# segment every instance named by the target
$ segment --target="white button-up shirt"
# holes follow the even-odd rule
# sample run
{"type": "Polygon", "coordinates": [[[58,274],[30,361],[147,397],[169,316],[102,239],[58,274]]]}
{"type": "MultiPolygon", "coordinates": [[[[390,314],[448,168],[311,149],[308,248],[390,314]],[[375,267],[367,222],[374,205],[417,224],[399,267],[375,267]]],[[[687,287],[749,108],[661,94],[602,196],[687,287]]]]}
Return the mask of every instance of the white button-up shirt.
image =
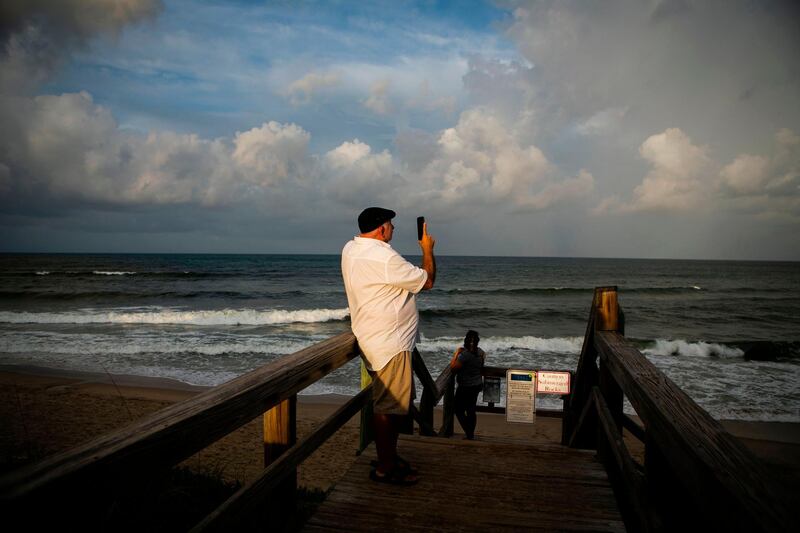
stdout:
{"type": "Polygon", "coordinates": [[[341,266],[350,312],[351,326],[370,369],[374,371],[381,370],[399,351],[413,351],[418,335],[418,312],[416,306],[416,294],[421,290],[427,279],[426,271],[409,263],[388,244],[380,240],[356,236],[343,247],[341,266]]]}

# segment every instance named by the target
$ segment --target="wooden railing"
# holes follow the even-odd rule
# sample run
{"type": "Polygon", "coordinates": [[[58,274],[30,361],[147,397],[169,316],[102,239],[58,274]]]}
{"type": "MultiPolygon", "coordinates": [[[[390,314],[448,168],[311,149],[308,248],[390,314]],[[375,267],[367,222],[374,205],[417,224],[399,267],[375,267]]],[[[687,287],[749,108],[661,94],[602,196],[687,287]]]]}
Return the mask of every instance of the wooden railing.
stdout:
{"type": "Polygon", "coordinates": [[[564,409],[562,443],[574,447],[596,449],[613,485],[628,529],[632,531],[789,531],[796,518],[756,457],[624,338],[624,317],[618,305],[616,287],[596,288],[572,394],[564,409]],[[644,465],[634,462],[623,441],[623,428],[645,444],[644,465]],[[643,427],[623,412],[623,398],[627,398],[642,422],[643,427]]]}
{"type": "Polygon", "coordinates": [[[128,426],[9,474],[0,479],[0,499],[4,516],[23,516],[28,523],[39,518],[71,529],[66,514],[85,525],[89,516],[102,514],[102,510],[92,508],[95,497],[129,484],[140,484],[158,471],[173,466],[264,413],[266,467],[258,477],[243,487],[197,525],[192,531],[232,530],[255,515],[265,516],[265,508],[280,506],[274,517],[291,515],[288,505],[292,505],[297,466],[371,399],[371,387],[361,391],[338,410],[309,436],[296,444],[295,405],[297,393],[358,355],[359,351],[354,335],[348,332],[274,361],[238,378],[157,412],[128,426]],[[269,497],[279,492],[281,497],[269,497]]]}
{"type": "MultiPolygon", "coordinates": [[[[437,378],[433,380],[422,357],[415,349],[413,361],[415,372],[423,386],[423,390],[419,410],[414,409],[412,413],[419,426],[420,435],[449,437],[453,436],[455,405],[454,395],[455,387],[455,375],[448,363],[437,378]],[[442,411],[442,423],[438,432],[434,430],[434,408],[441,400],[443,404],[442,411]]],[[[489,377],[505,378],[508,367],[484,366],[481,371],[482,376],[489,377]]],[[[505,414],[505,408],[491,404],[487,406],[476,405],[476,411],[498,414],[505,414]]],[[[563,410],[543,409],[536,409],[536,416],[555,417],[561,417],[563,410]]],[[[562,399],[566,401],[567,397],[562,395],[562,399]]]]}
{"type": "MultiPolygon", "coordinates": [[[[781,495],[776,492],[758,459],[624,339],[624,317],[617,303],[616,287],[596,288],[571,395],[564,400],[562,443],[568,446],[596,449],[608,472],[628,528],[633,531],[687,530],[790,531],[793,518],[781,495]],[[635,462],[622,440],[624,428],[646,445],[644,465],[635,462]],[[644,424],[640,425],[623,412],[623,398],[627,398],[644,424]]],[[[311,434],[296,443],[295,394],[360,354],[355,338],[348,332],[274,361],[258,369],[71,450],[57,454],[0,478],[0,500],[4,516],[51,515],[51,523],[67,525],[59,512],[92,513],[93,496],[126,484],[139,482],[159,470],[173,466],[264,413],[265,470],[193,527],[193,531],[234,530],[244,523],[290,515],[295,491],[297,466],[358,411],[370,404],[371,386],[354,396],[311,434]]],[[[412,365],[424,388],[419,406],[411,409],[422,435],[452,436],[454,378],[448,364],[434,381],[416,349],[412,365]],[[443,421],[438,431],[434,429],[434,407],[443,399],[443,421]]],[[[505,368],[485,367],[484,375],[505,375],[505,368]]],[[[502,407],[482,409],[502,413],[502,407]]],[[[555,414],[537,410],[537,414],[555,414]]]]}

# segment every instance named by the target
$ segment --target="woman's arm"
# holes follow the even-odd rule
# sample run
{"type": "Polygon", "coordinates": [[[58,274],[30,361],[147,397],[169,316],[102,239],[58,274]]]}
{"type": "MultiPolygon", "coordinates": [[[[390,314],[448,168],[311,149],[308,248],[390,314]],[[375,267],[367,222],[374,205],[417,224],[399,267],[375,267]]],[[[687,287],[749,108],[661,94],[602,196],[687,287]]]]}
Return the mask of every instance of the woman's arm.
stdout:
{"type": "Polygon", "coordinates": [[[461,362],[458,358],[458,356],[462,353],[463,349],[463,347],[459,347],[455,352],[455,353],[450,363],[450,367],[454,370],[458,370],[463,366],[461,362]]]}

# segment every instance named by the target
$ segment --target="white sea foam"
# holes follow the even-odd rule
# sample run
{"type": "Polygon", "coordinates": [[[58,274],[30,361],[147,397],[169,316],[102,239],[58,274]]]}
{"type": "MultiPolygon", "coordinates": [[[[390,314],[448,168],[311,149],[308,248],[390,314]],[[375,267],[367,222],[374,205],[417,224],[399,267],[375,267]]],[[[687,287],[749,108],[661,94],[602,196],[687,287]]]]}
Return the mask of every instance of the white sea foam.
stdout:
{"type": "Polygon", "coordinates": [[[150,311],[122,309],[104,311],[91,309],[60,313],[0,312],[0,323],[72,324],[108,323],[119,324],[171,324],[194,325],[267,325],[293,323],[314,323],[345,319],[349,314],[348,309],[307,309],[293,310],[271,309],[263,310],[237,309],[186,311],[170,308],[154,308],[150,311]]]}
{"type": "Polygon", "coordinates": [[[38,271],[37,270],[36,275],[42,275],[40,276],[49,275],[50,273],[50,271],[38,271]]]}
{"type": "Polygon", "coordinates": [[[97,275],[118,276],[128,275],[132,275],[136,274],[136,272],[128,271],[93,271],[93,274],[97,275]]]}
{"type": "MultiPolygon", "coordinates": [[[[508,337],[482,337],[479,345],[488,352],[505,351],[519,349],[523,349],[542,352],[565,354],[576,354],[581,351],[583,337],[563,337],[545,338],[532,336],[508,337]]],[[[437,337],[429,340],[423,336],[419,344],[420,350],[435,351],[447,350],[451,351],[463,343],[463,337],[437,337]]]]}
{"type": "Polygon", "coordinates": [[[723,344],[701,342],[689,342],[681,339],[675,340],[670,340],[658,339],[650,346],[641,351],[645,354],[663,356],[671,355],[695,357],[710,357],[735,358],[741,357],[745,354],[741,349],[727,346],[723,344]]]}
{"type": "Polygon", "coordinates": [[[296,352],[327,338],[325,335],[307,335],[303,336],[230,334],[210,333],[202,331],[190,332],[171,332],[167,334],[133,331],[126,334],[125,342],[115,335],[91,333],[29,332],[7,332],[0,336],[0,353],[9,354],[62,354],[114,356],[139,356],[143,354],[156,354],[160,356],[184,355],[188,358],[200,356],[242,355],[260,354],[284,355],[296,352]]]}

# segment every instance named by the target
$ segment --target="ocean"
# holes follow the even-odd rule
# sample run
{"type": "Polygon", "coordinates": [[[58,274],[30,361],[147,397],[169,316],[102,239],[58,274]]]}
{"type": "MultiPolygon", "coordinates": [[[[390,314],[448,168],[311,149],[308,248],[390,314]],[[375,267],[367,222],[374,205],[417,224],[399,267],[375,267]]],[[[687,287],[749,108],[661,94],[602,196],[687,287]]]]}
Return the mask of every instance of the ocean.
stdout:
{"type": "MultiPolygon", "coordinates": [[[[800,263],[566,258],[438,257],[437,287],[418,296],[422,336],[418,346],[434,378],[446,364],[468,328],[478,330],[490,365],[555,370],[575,370],[595,285],[617,285],[626,320],[626,335],[659,368],[713,416],[720,419],[800,421],[800,263]]],[[[349,318],[337,255],[158,255],[0,254],[0,365],[32,365],[63,369],[173,378],[190,384],[217,385],[282,356],[349,329],[349,318]]],[[[359,363],[352,362],[305,390],[303,394],[353,394],[359,389],[359,363]]],[[[546,395],[537,400],[542,408],[560,408],[558,398],[546,395]]]]}

